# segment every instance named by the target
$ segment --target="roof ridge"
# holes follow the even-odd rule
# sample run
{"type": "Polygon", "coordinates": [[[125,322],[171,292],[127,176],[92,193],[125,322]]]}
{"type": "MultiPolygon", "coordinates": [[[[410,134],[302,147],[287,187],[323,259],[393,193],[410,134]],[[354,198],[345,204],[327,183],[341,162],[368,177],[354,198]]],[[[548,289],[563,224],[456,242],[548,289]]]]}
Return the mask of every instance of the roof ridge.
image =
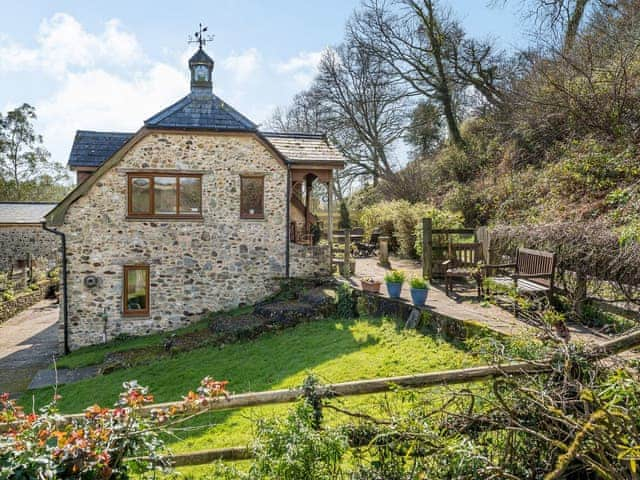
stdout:
{"type": "Polygon", "coordinates": [[[134,132],[127,132],[109,131],[87,130],[76,130],[76,134],[80,133],[87,134],[87,133],[92,134],[104,134],[123,135],[133,135],[136,133],[134,132]]]}
{"type": "Polygon", "coordinates": [[[263,135],[268,136],[283,138],[289,137],[292,138],[311,138],[326,139],[326,134],[322,133],[316,133],[294,132],[261,132],[263,135]]]}

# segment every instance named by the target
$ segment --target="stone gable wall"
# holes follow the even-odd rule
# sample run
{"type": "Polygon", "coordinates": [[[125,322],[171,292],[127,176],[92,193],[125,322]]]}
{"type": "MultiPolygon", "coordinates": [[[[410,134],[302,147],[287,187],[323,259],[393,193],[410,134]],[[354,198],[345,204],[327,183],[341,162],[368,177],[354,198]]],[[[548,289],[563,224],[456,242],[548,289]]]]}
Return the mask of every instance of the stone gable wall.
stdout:
{"type": "Polygon", "coordinates": [[[178,328],[191,322],[206,311],[217,311],[257,302],[275,291],[278,283],[275,279],[285,276],[286,224],[286,168],[253,136],[153,133],[144,138],[127,153],[119,164],[97,181],[86,195],[77,200],[68,210],[62,230],[67,236],[69,315],[69,336],[71,349],[102,342],[105,322],[108,340],[123,334],[140,335],[178,328]],[[202,170],[203,221],[127,220],[127,169],[148,169],[202,170]],[[150,314],[146,317],[126,317],[122,315],[123,291],[123,265],[148,264],[150,268],[150,314]],[[265,173],[265,220],[240,220],[240,173],[265,173]],[[83,281],[88,274],[98,276],[98,286],[91,288],[85,287],[83,281]]]}
{"type": "Polygon", "coordinates": [[[18,260],[26,260],[30,254],[36,260],[42,264],[44,268],[52,268],[59,262],[61,245],[59,238],[55,234],[45,231],[40,227],[28,226],[8,227],[0,226],[0,272],[4,271],[8,271],[13,263],[18,260]]]}
{"type": "Polygon", "coordinates": [[[290,243],[290,276],[296,278],[313,278],[330,276],[331,272],[331,261],[329,245],[319,245],[309,246],[290,243]]]}

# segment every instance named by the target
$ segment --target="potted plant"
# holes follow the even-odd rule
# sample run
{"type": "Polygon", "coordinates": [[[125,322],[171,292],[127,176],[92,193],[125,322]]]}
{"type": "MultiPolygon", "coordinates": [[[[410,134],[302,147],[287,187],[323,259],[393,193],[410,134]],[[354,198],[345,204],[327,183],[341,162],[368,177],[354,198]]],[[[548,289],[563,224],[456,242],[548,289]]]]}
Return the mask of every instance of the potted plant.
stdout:
{"type": "Polygon", "coordinates": [[[379,293],[381,282],[371,277],[368,277],[361,280],[362,290],[366,292],[377,293],[379,293]]]}
{"type": "Polygon", "coordinates": [[[397,270],[392,270],[386,274],[384,278],[389,296],[392,298],[400,298],[401,290],[402,286],[403,282],[404,284],[405,276],[404,272],[397,270]]]}
{"type": "Polygon", "coordinates": [[[428,295],[429,285],[427,281],[421,277],[415,277],[410,280],[410,290],[413,303],[417,306],[424,306],[428,295]]]}

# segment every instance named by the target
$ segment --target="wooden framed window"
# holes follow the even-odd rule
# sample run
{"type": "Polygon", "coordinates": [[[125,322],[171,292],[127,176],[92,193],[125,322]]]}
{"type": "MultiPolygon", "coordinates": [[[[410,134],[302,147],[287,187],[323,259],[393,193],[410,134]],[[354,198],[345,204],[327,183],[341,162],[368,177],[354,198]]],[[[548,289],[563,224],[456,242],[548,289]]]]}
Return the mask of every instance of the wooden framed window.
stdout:
{"type": "Polygon", "coordinates": [[[144,218],[202,218],[202,174],[176,174],[148,173],[128,173],[128,216],[144,218]]]}
{"type": "Polygon", "coordinates": [[[127,316],[145,316],[149,314],[150,298],[149,265],[129,265],[124,267],[124,281],[123,304],[123,314],[127,316]]]}
{"type": "Polygon", "coordinates": [[[264,175],[242,175],[240,178],[241,182],[240,195],[240,217],[243,219],[264,219],[264,175]]]}

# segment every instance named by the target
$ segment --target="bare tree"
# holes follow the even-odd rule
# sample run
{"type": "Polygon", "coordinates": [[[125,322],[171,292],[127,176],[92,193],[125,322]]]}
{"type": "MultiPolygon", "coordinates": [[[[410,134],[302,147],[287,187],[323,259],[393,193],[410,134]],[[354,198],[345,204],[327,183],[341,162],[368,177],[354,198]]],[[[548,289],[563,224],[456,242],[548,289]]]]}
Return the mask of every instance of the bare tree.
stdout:
{"type": "Polygon", "coordinates": [[[449,138],[454,145],[465,146],[459,129],[460,101],[467,87],[473,87],[491,104],[498,104],[502,97],[499,87],[499,58],[489,41],[481,42],[466,38],[464,31],[449,10],[438,7],[436,0],[367,0],[361,11],[357,12],[349,23],[349,34],[359,46],[389,63],[398,76],[411,86],[413,94],[424,96],[438,105],[445,120],[449,138]]]}
{"type": "Polygon", "coordinates": [[[402,137],[406,126],[407,106],[407,91],[395,80],[393,71],[377,57],[351,43],[347,43],[325,53],[320,63],[318,76],[312,88],[313,94],[318,97],[326,109],[324,118],[331,134],[349,160],[347,176],[357,177],[370,176],[376,184],[380,178],[393,172],[389,153],[394,143],[402,137]]]}
{"type": "MultiPolygon", "coordinates": [[[[516,0],[525,7],[525,17],[533,17],[540,33],[544,33],[545,41],[549,43],[548,35],[550,31],[558,40],[559,49],[566,53],[572,50],[581,27],[585,22],[589,8],[597,8],[616,9],[618,1],[614,0],[516,0]]],[[[492,3],[504,5],[509,0],[500,0],[492,3]]]]}

